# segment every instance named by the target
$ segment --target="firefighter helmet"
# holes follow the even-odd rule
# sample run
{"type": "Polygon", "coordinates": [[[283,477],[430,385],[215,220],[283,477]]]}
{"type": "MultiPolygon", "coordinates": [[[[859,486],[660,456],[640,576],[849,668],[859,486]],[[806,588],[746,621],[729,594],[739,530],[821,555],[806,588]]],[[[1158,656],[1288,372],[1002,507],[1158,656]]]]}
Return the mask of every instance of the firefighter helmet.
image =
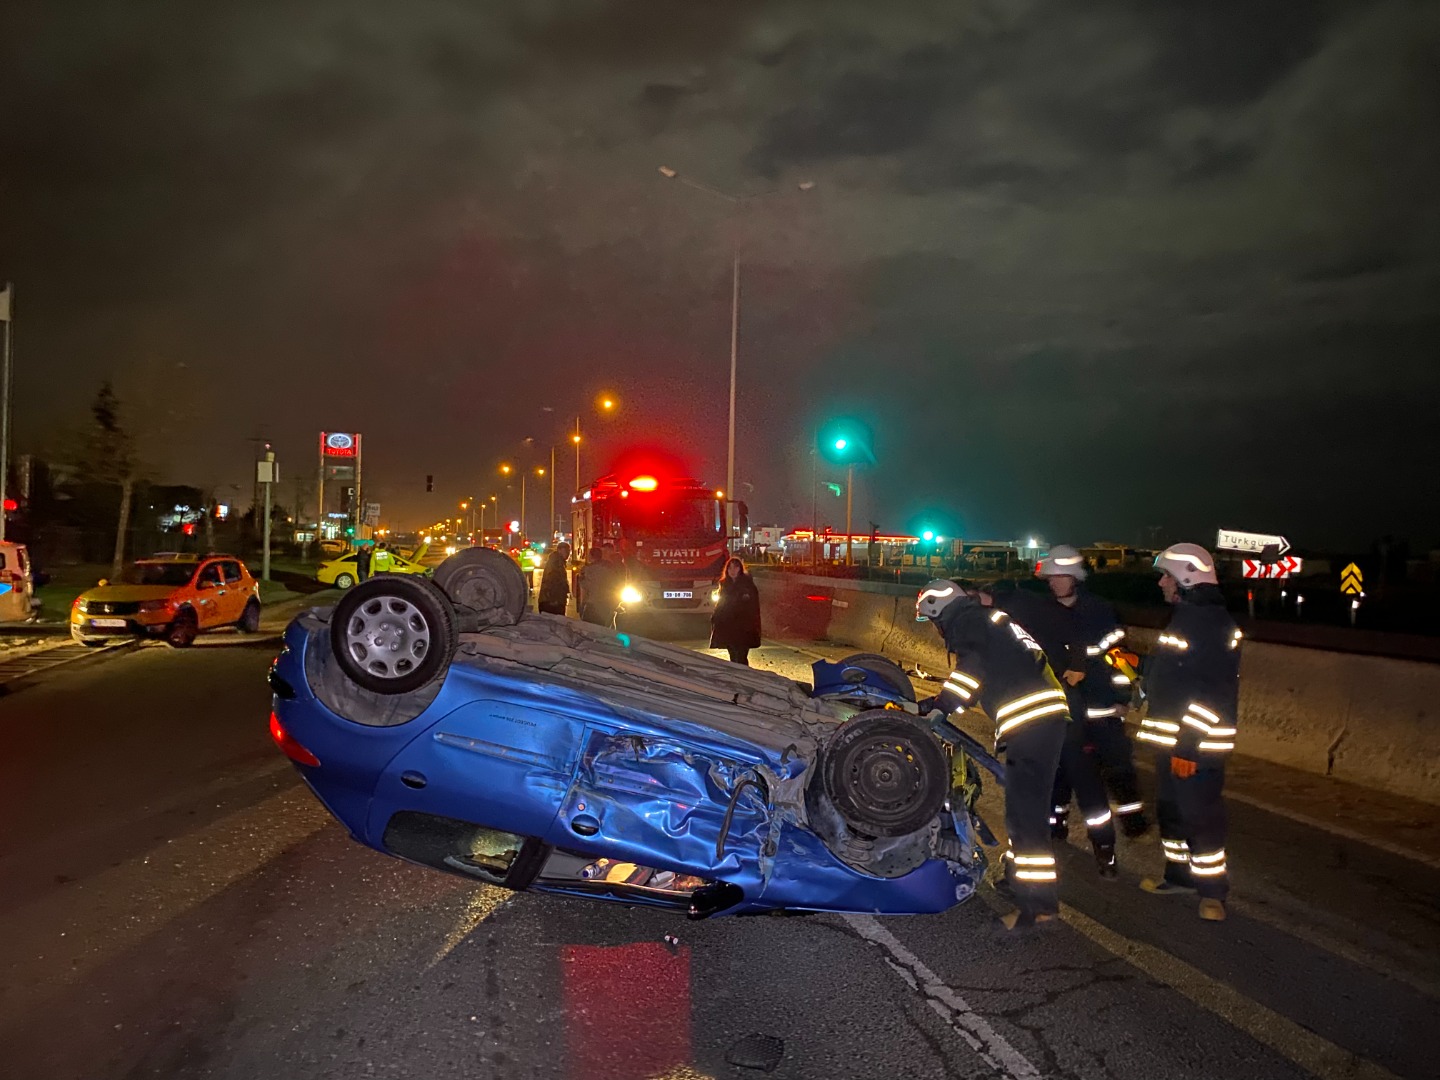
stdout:
{"type": "Polygon", "coordinates": [[[927,583],[917,596],[916,607],[916,621],[924,622],[936,618],[950,605],[960,600],[969,600],[968,596],[957,582],[947,579],[934,579],[927,583]]]}
{"type": "Polygon", "coordinates": [[[1046,557],[1038,563],[1036,575],[1043,578],[1061,576],[1068,576],[1082,582],[1088,576],[1083,554],[1072,545],[1054,545],[1046,557]]]}
{"type": "Polygon", "coordinates": [[[1154,564],[1156,569],[1173,577],[1183,589],[1189,589],[1201,584],[1218,584],[1214,559],[1206,549],[1196,544],[1182,543],[1169,546],[1157,555],[1154,564]]]}

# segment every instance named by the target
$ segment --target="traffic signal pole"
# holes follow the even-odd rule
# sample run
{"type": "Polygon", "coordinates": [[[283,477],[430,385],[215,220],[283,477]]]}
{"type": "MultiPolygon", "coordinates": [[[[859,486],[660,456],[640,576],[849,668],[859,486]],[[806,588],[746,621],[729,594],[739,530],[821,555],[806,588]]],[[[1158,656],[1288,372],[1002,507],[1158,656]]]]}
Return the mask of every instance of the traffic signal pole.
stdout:
{"type": "Polygon", "coordinates": [[[846,567],[853,566],[852,506],[853,500],[853,486],[854,468],[853,464],[847,467],[846,502],[846,567]]]}

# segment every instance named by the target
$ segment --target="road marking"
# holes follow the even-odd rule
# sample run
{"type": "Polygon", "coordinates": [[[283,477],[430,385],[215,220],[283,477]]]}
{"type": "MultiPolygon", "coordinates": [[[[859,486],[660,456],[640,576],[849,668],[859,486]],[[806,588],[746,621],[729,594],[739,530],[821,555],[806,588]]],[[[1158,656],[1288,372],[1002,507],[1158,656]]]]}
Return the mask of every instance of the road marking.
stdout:
{"type": "Polygon", "coordinates": [[[939,977],[872,917],[867,915],[843,915],[843,919],[863,938],[883,948],[893,957],[902,978],[925,997],[933,1010],[954,1027],[968,1045],[996,1071],[1014,1080],[1038,1079],[1042,1074],[955,991],[943,983],[939,977]]]}
{"type": "Polygon", "coordinates": [[[1236,791],[1227,789],[1223,794],[1226,798],[1241,802],[1318,830],[1324,831],[1409,860],[1419,862],[1432,868],[1440,869],[1440,858],[1417,851],[1372,835],[1362,833],[1342,825],[1320,820],[1236,791]]]}
{"type": "Polygon", "coordinates": [[[426,966],[425,971],[433,969],[484,921],[493,915],[518,894],[513,891],[489,884],[482,884],[467,896],[464,909],[439,949],[426,966]]]}
{"type": "Polygon", "coordinates": [[[1248,1035],[1322,1080],[1399,1080],[1392,1072],[1331,1042],[1258,1003],[1229,986],[1156,947],[1129,939],[1069,906],[1061,904],[1061,920],[1104,949],[1248,1035]]]}

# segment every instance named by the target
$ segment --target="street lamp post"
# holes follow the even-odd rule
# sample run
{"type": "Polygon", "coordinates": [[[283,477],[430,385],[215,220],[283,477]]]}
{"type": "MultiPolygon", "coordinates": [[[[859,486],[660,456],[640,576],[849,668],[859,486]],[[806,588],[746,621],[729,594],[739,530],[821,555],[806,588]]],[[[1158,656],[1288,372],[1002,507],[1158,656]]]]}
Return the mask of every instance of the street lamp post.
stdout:
{"type": "MultiPolygon", "coordinates": [[[[738,241],[732,255],[732,287],[728,425],[727,434],[726,492],[731,497],[726,500],[726,541],[728,546],[734,530],[735,454],[735,433],[738,336],[740,324],[740,267],[738,241]]],[[[720,198],[737,207],[745,201],[746,197],[732,195],[684,176],[670,166],[660,165],[658,171],[665,179],[677,180],[688,186],[720,198]]],[[[809,191],[815,186],[812,181],[804,181],[797,185],[800,191],[809,191]]]]}

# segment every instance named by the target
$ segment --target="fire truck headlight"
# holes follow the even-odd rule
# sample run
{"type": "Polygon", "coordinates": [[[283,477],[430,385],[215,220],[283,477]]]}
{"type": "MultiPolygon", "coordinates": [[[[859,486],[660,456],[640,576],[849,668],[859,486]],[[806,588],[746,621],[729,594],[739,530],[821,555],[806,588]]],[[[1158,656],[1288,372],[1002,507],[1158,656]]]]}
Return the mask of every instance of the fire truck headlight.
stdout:
{"type": "Polygon", "coordinates": [[[640,604],[643,600],[643,595],[638,589],[631,585],[625,585],[621,592],[621,601],[626,604],[640,604]]]}
{"type": "Polygon", "coordinates": [[[711,591],[710,598],[712,604],[718,603],[720,596],[720,592],[718,588],[711,591]]]}

